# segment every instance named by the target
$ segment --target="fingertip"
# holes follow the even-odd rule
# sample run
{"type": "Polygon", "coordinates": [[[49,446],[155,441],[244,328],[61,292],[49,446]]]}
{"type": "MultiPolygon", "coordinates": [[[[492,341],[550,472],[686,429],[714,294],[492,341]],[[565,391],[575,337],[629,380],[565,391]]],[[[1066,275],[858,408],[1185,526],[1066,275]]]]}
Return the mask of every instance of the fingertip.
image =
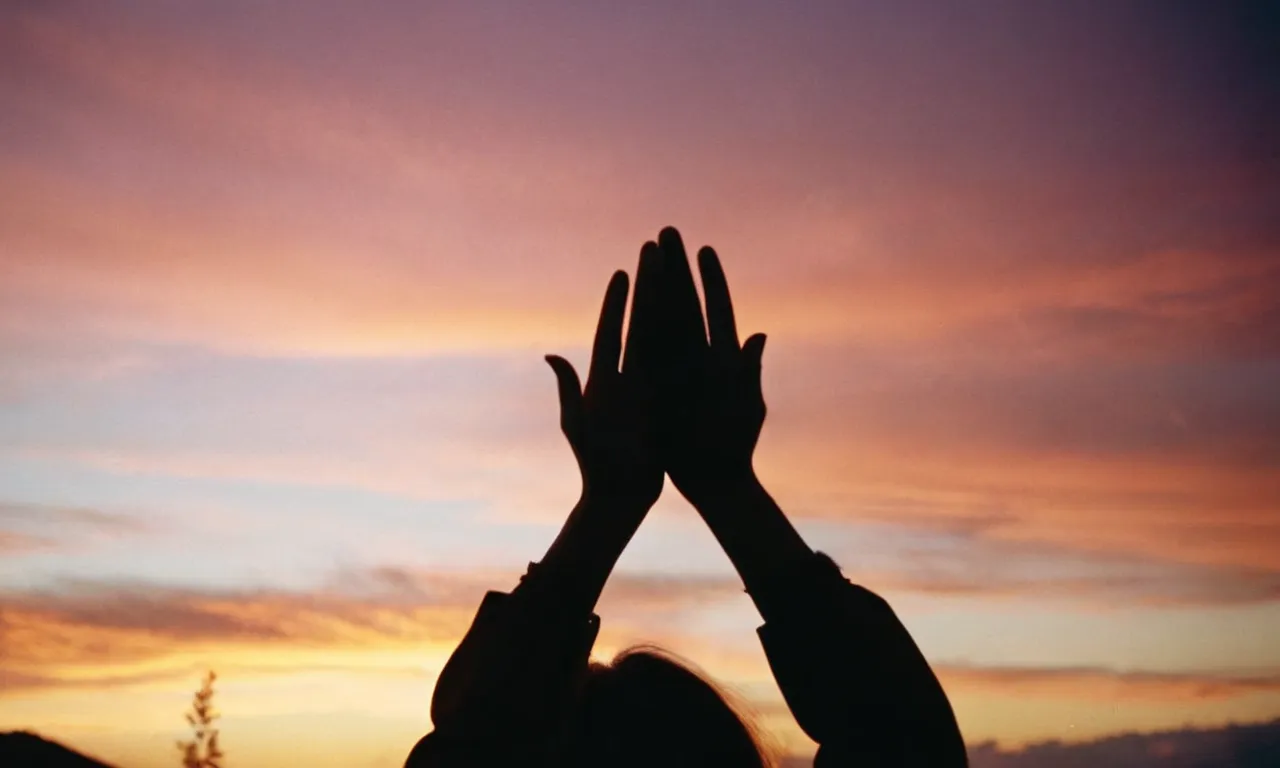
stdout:
{"type": "Polygon", "coordinates": [[[641,271],[647,278],[651,279],[659,273],[664,262],[664,253],[658,244],[652,241],[647,241],[641,251],[640,258],[640,269],[637,273],[637,283],[639,283],[641,271]]]}
{"type": "Polygon", "coordinates": [[[658,242],[661,247],[665,249],[677,249],[682,252],[683,250],[683,242],[680,233],[673,226],[668,226],[663,228],[659,234],[658,242]]]}
{"type": "Polygon", "coordinates": [[[630,280],[628,273],[624,270],[619,269],[614,272],[611,277],[607,287],[607,295],[614,296],[621,294],[624,299],[629,287],[630,280]]]}
{"type": "Polygon", "coordinates": [[[704,276],[709,273],[717,273],[722,275],[723,272],[717,252],[710,246],[704,246],[697,252],[697,259],[699,270],[704,276]]]}

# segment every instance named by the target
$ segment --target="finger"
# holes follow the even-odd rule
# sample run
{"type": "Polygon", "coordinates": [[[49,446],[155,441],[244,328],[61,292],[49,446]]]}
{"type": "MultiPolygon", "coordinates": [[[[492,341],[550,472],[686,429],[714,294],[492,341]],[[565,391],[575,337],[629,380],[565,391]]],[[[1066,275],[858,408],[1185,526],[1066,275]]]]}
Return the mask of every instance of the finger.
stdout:
{"type": "Polygon", "coordinates": [[[638,373],[651,370],[658,350],[662,303],[663,264],[662,255],[657,244],[649,240],[641,249],[632,296],[631,316],[627,334],[622,366],[623,372],[638,373]]]}
{"type": "Polygon", "coordinates": [[[698,296],[687,255],[681,237],[676,229],[668,226],[659,233],[659,247],[663,254],[665,294],[665,314],[677,354],[696,355],[706,351],[707,339],[703,319],[701,302],[698,296]]]}
{"type": "Polygon", "coordinates": [[[619,369],[622,344],[622,328],[625,314],[629,280],[625,271],[619,270],[613,274],[606,291],[596,331],[588,377],[588,387],[592,381],[599,381],[601,376],[616,373],[619,369]]]}
{"type": "Polygon", "coordinates": [[[739,348],[739,344],[733,308],[728,286],[720,261],[715,251],[710,246],[701,248],[698,254],[698,262],[706,305],[706,313],[711,347],[715,350],[736,352],[739,348]]]}
{"type": "Polygon", "coordinates": [[[582,408],[582,390],[578,375],[572,364],[562,357],[555,355],[546,355],[545,359],[553,371],[557,379],[561,416],[561,429],[576,450],[580,432],[582,408]]]}

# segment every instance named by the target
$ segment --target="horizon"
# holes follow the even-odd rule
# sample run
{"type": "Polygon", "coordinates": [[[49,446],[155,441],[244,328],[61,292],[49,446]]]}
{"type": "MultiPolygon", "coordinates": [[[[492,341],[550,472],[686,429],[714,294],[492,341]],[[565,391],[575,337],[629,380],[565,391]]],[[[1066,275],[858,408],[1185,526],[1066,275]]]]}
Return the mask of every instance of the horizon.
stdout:
{"type": "MultiPolygon", "coordinates": [[[[1275,14],[1251,3],[1120,2],[1073,12],[1045,3],[994,2],[964,12],[933,1],[894,4],[660,3],[625,9],[567,2],[302,3],[264,6],[241,0],[214,5],[56,3],[0,6],[0,577],[0,731],[28,729],[125,768],[173,765],[185,706],[204,669],[216,669],[227,765],[397,766],[426,730],[433,681],[488,589],[507,590],[546,549],[578,495],[578,471],[559,431],[555,381],[541,356],[561,353],[583,371],[601,295],[613,269],[634,272],[641,243],[673,224],[691,250],[710,243],[724,260],[742,333],[768,332],[762,372],[769,413],[756,456],[758,473],[808,542],[891,603],[944,683],[967,743],[1019,747],[1280,719],[1280,107],[1275,14]]],[[[669,482],[604,591],[597,655],[654,642],[699,666],[749,704],[781,752],[804,757],[814,749],[785,708],[754,634],[760,620],[716,542],[669,482]]]]}

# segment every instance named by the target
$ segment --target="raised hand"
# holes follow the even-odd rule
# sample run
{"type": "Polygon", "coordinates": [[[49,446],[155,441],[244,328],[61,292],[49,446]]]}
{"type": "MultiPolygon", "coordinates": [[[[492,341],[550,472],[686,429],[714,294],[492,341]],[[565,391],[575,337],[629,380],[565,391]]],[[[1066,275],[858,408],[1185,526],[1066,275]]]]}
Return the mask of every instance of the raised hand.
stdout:
{"type": "Polygon", "coordinates": [[[619,369],[622,352],[622,329],[628,291],[627,273],[618,270],[609,282],[597,327],[585,391],[573,366],[563,358],[552,354],[545,357],[557,377],[561,414],[561,427],[575,455],[583,479],[583,500],[615,505],[630,510],[648,510],[660,495],[663,483],[663,472],[657,449],[657,434],[652,411],[652,386],[645,363],[647,349],[652,346],[652,305],[656,299],[658,271],[653,254],[642,254],[633,304],[631,331],[628,336],[626,365],[619,369]]]}
{"type": "Polygon", "coordinates": [[[661,341],[664,348],[659,374],[662,444],[667,473],[681,493],[703,512],[714,497],[753,481],[752,457],[766,412],[760,384],[761,362],[766,336],[756,333],[740,345],[729,289],[716,252],[705,246],[697,255],[705,296],[708,334],[704,329],[702,308],[681,238],[674,228],[665,228],[660,234],[658,244],[663,267],[661,341]]]}
{"type": "Polygon", "coordinates": [[[622,329],[628,290],[627,273],[619,271],[610,279],[597,328],[585,391],[573,366],[558,355],[545,358],[557,376],[561,413],[561,426],[577,460],[582,478],[582,495],[538,567],[543,580],[559,584],[558,592],[578,609],[590,612],[620,555],[661,493],[664,474],[659,452],[651,367],[656,346],[661,267],[656,249],[645,249],[641,254],[632,306],[632,317],[621,371],[622,329]]]}

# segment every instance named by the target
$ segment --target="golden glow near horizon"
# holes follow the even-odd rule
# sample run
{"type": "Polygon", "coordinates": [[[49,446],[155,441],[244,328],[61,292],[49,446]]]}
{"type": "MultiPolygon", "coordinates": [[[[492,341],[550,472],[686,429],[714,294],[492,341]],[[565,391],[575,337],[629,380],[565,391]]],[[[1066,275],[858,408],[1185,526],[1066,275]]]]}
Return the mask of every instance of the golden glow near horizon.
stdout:
{"type": "MultiPolygon", "coordinates": [[[[811,543],[894,604],[944,681],[969,742],[1084,741],[1122,732],[1261,721],[1280,716],[1280,325],[1280,248],[1272,222],[1280,191],[1249,121],[1272,97],[1240,51],[1257,41],[1225,21],[1172,16],[1155,26],[1120,6],[1066,16],[1011,7],[962,18],[905,3],[882,9],[747,4],[727,12],[498,3],[348,4],[324,1],[288,8],[235,3],[208,9],[21,4],[0,10],[0,577],[0,730],[27,728],[132,768],[172,765],[184,707],[204,668],[216,668],[229,765],[397,766],[424,731],[433,680],[487,589],[507,589],[544,550],[576,497],[576,471],[558,432],[553,378],[540,357],[554,350],[582,364],[604,282],[667,223],[723,256],[745,330],[769,333],[764,374],[770,413],[758,454],[759,473],[811,543]]],[[[753,633],[758,620],[722,552],[670,488],[622,560],[601,604],[600,654],[655,641],[699,664],[756,711],[781,752],[812,752],[782,704],[753,633]]]]}

